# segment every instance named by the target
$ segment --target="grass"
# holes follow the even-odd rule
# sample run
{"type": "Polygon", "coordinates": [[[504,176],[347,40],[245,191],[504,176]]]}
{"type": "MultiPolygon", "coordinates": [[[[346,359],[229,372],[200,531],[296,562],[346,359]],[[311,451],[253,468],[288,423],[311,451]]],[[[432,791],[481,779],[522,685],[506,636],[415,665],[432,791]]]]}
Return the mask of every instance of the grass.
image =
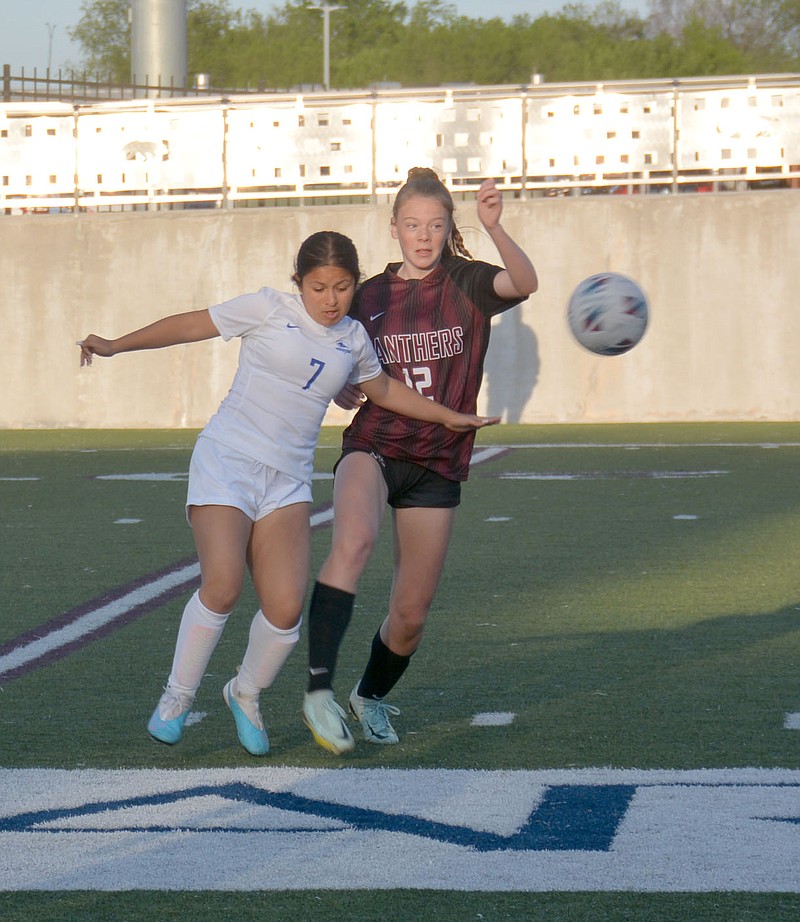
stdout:
{"type": "Polygon", "coordinates": [[[181,922],[187,918],[201,922],[237,920],[244,922],[281,922],[302,919],[345,920],[349,922],[428,922],[451,919],[465,922],[647,922],[794,922],[800,905],[796,896],[735,894],[509,894],[505,893],[457,894],[450,892],[388,891],[377,896],[360,893],[303,891],[298,893],[265,893],[210,895],[206,893],[72,893],[0,896],[0,913],[5,922],[66,922],[73,919],[85,922],[181,922]]]}
{"type": "MultiPolygon", "coordinates": [[[[423,645],[392,699],[400,708],[400,747],[357,747],[349,767],[523,769],[603,766],[683,769],[755,766],[797,768],[797,735],[783,729],[783,714],[799,709],[800,630],[797,565],[800,548],[800,498],[795,487],[800,456],[800,424],[765,424],[539,427],[505,426],[480,433],[479,444],[513,446],[513,450],[475,468],[466,487],[448,562],[423,645]],[[475,733],[470,716],[492,710],[515,712],[515,723],[475,733]]],[[[183,518],[185,483],[179,479],[150,481],[96,479],[113,475],[185,473],[195,432],[35,431],[0,433],[0,493],[4,512],[1,644],[90,599],[193,555],[191,534],[183,518]]],[[[249,588],[221,641],[195,705],[209,715],[175,750],[154,746],[142,730],[169,669],[183,597],[69,656],[1,687],[2,767],[195,768],[252,764],[233,739],[218,691],[239,660],[255,602],[249,588]]],[[[444,920],[794,920],[800,910],[796,894],[528,894],[413,891],[329,893],[309,890],[296,893],[0,893],[0,919],[76,919],[209,919],[444,920]]],[[[299,717],[305,658],[304,639],[264,702],[277,764],[330,768],[330,757],[312,745],[299,717]]],[[[336,681],[341,693],[358,677],[390,586],[388,532],[363,580],[336,681]]],[[[329,470],[336,456],[339,431],[324,430],[317,470],[329,470]]],[[[315,533],[314,566],[321,564],[330,539],[324,527],[315,533]]],[[[331,481],[315,481],[315,504],[330,501],[331,481]]]]}

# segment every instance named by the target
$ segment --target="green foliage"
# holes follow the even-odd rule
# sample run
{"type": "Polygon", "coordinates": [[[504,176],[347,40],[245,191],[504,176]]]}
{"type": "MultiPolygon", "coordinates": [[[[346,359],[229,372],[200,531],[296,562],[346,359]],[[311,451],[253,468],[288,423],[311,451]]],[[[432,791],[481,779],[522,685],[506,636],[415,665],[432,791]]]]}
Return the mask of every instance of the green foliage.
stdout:
{"type": "Polygon", "coordinates": [[[709,26],[699,18],[693,16],[686,24],[683,30],[679,56],[673,57],[673,71],[676,76],[685,76],[696,75],[698,67],[702,67],[705,75],[719,75],[746,72],[753,69],[748,54],[724,38],[718,28],[709,26]]]}
{"type": "Polygon", "coordinates": [[[83,70],[99,78],[122,82],[130,78],[130,26],[128,19],[129,0],[85,0],[81,7],[82,17],[74,28],[68,30],[69,38],[80,45],[83,51],[83,70]]]}
{"type": "MultiPolygon", "coordinates": [[[[458,15],[454,6],[441,0],[420,0],[415,5],[390,0],[351,0],[329,14],[331,85],[337,88],[362,88],[385,82],[418,87],[462,82],[482,85],[527,84],[535,71],[551,82],[564,82],[794,71],[800,68],[800,0],[652,0],[648,18],[622,8],[616,0],[605,0],[597,5],[567,4],[555,14],[517,16],[510,22],[491,17],[474,19],[458,15]]],[[[266,15],[232,7],[233,0],[187,0],[189,74],[208,73],[213,86],[231,88],[289,89],[323,83],[323,15],[306,0],[289,0],[266,15]]],[[[130,75],[128,0],[84,0],[81,19],[69,35],[82,47],[86,71],[124,82],[130,75]]]]}

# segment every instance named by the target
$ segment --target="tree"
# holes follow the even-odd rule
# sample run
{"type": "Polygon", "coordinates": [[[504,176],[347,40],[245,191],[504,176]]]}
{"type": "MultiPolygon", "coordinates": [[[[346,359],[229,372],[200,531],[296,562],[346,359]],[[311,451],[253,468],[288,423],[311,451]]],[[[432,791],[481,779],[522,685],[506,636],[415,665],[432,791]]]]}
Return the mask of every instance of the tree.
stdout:
{"type": "MultiPolygon", "coordinates": [[[[394,0],[348,0],[330,15],[330,76],[334,88],[362,88],[379,83],[398,83],[407,87],[454,83],[527,84],[535,71],[551,82],[593,81],[794,70],[800,68],[800,0],[651,0],[651,14],[645,19],[610,0],[591,6],[568,2],[559,12],[533,18],[527,14],[515,17],[510,24],[496,17],[474,19],[458,15],[455,6],[443,0],[418,0],[414,5],[394,0]]],[[[323,79],[323,18],[314,0],[288,0],[267,15],[232,7],[233,0],[187,0],[188,73],[208,73],[212,85],[221,89],[321,87],[323,79]]],[[[81,20],[69,34],[83,49],[86,69],[121,82],[130,79],[130,30],[127,13],[130,0],[84,0],[81,20]]]]}
{"type": "Polygon", "coordinates": [[[71,40],[78,43],[84,53],[83,66],[85,71],[114,82],[127,82],[130,78],[130,45],[129,0],[85,0],[81,7],[82,16],[75,28],[67,30],[71,40]]]}
{"type": "Polygon", "coordinates": [[[650,0],[649,29],[654,32],[666,32],[680,40],[688,28],[692,33],[702,26],[710,33],[715,30],[721,38],[744,54],[749,63],[749,68],[758,71],[791,70],[800,66],[800,0],[650,0]]]}
{"type": "Polygon", "coordinates": [[[675,44],[670,61],[670,69],[673,76],[696,76],[699,72],[706,76],[734,74],[751,71],[751,62],[747,53],[726,38],[719,28],[709,25],[699,17],[693,16],[683,26],[679,40],[675,44]]]}

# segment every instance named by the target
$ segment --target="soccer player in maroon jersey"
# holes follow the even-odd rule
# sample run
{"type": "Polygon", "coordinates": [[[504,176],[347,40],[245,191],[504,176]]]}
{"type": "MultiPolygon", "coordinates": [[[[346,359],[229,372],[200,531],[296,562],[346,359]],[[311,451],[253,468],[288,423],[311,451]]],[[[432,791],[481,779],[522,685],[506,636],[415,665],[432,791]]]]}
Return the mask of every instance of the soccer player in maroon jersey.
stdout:
{"type": "MultiPolygon", "coordinates": [[[[354,742],[332,688],[338,650],[351,617],[358,582],[372,552],[387,505],[393,509],[394,573],[388,613],[374,639],[365,672],[349,697],[349,710],[361,723],[366,741],[382,744],[399,742],[388,716],[398,711],[383,700],[401,677],[421,641],[427,616],[443,569],[463,479],[467,477],[475,433],[456,433],[401,417],[366,400],[343,435],[343,452],[335,468],[332,548],[317,577],[309,610],[309,680],[303,706],[304,719],[318,745],[337,755],[352,750],[354,742]]],[[[493,180],[485,180],[477,194],[478,216],[502,259],[502,267],[472,259],[455,224],[453,198],[433,170],[414,167],[395,199],[390,229],[401,250],[402,262],[389,264],[383,272],[362,284],[350,313],[365,326],[385,371],[423,394],[463,412],[475,413],[492,317],[519,304],[538,288],[537,274],[529,258],[501,227],[502,197],[493,180]]],[[[350,391],[351,406],[360,396],[350,391]]]]}

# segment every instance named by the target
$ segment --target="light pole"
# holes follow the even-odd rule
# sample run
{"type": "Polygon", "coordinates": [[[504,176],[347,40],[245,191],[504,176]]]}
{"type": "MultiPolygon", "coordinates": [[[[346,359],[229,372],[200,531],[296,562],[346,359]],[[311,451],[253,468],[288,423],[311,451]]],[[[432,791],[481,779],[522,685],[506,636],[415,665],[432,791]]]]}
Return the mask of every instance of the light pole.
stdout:
{"type": "Polygon", "coordinates": [[[56,28],[55,24],[46,23],[46,27],[48,31],[48,67],[47,65],[48,75],[51,68],[52,54],[53,36],[56,28]]]}
{"type": "Polygon", "coordinates": [[[330,13],[345,8],[341,6],[325,5],[315,5],[308,8],[321,11],[323,15],[323,62],[324,86],[326,91],[330,89],[330,13]]]}

